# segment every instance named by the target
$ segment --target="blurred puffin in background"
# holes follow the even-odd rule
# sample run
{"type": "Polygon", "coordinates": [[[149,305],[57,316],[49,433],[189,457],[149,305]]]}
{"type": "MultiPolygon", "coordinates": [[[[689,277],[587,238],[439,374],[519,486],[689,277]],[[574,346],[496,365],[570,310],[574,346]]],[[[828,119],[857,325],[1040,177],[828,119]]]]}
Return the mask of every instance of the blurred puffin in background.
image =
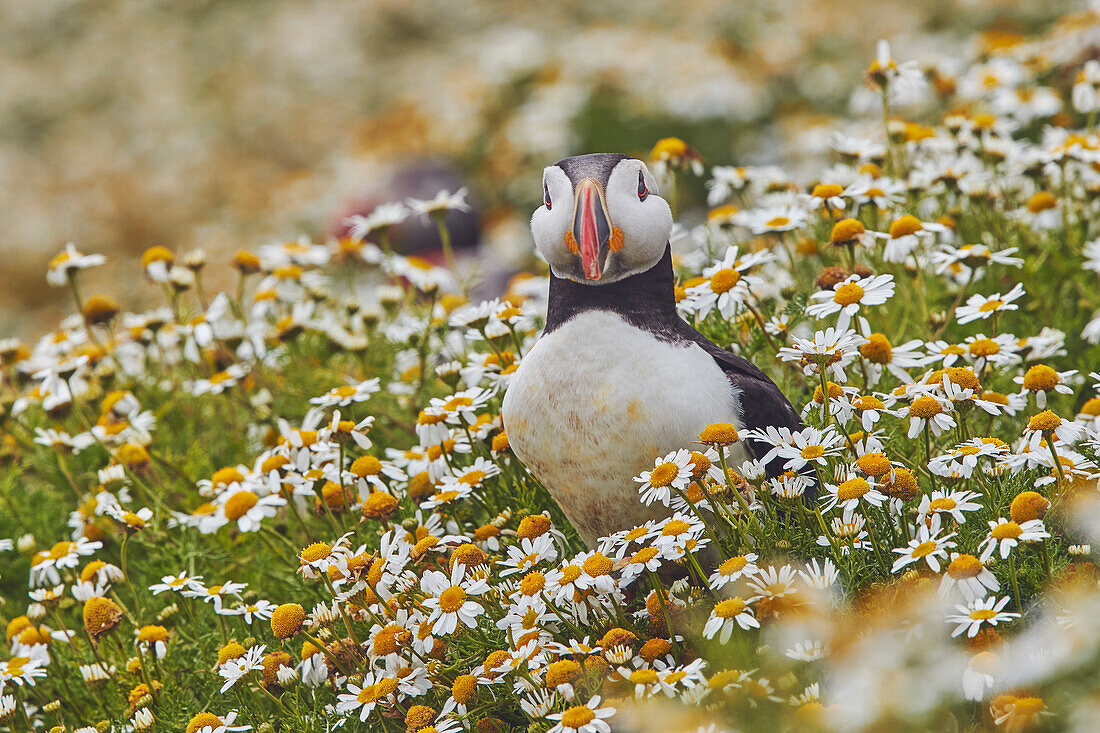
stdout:
{"type": "MultiPolygon", "coordinates": [[[[772,426],[801,429],[800,417],[778,387],[755,365],[707,340],[676,313],[674,277],[669,241],[673,220],[669,204],[660,197],[655,179],[642,161],[619,154],[599,153],[567,158],[543,170],[543,204],[532,215],[531,228],[536,247],[551,269],[546,329],[512,377],[501,411],[512,450],[546,486],[589,547],[602,536],[667,515],[668,510],[658,502],[645,507],[631,478],[652,467],[655,459],[679,448],[688,448],[709,423],[728,422],[743,430],[772,426]]],[[[767,446],[742,440],[731,451],[732,466],[767,451],[767,446]]],[[[783,473],[782,459],[775,459],[766,467],[769,477],[783,473]]]]}

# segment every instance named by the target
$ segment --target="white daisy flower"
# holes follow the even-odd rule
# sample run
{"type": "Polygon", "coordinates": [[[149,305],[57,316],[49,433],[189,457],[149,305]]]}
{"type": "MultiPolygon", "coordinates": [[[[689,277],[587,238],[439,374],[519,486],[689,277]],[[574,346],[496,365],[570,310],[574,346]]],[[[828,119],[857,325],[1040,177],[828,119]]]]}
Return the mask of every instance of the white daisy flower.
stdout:
{"type": "Polygon", "coordinates": [[[986,568],[980,559],[972,555],[968,554],[953,552],[950,563],[943,575],[939,590],[940,596],[945,595],[953,588],[957,587],[967,600],[975,600],[986,597],[990,591],[995,592],[1000,590],[999,582],[990,570],[986,568]]]}
{"type": "Polygon", "coordinates": [[[945,431],[955,427],[955,420],[947,411],[951,406],[950,402],[930,394],[923,394],[914,398],[910,403],[897,411],[897,416],[909,420],[908,437],[914,440],[927,426],[931,431],[937,437],[945,431]]]}
{"type": "Polygon", "coordinates": [[[823,318],[839,312],[837,327],[841,329],[847,328],[850,318],[859,312],[862,306],[880,305],[886,302],[894,293],[895,288],[892,275],[885,274],[862,277],[853,275],[834,285],[832,289],[815,292],[810,297],[811,302],[806,309],[807,314],[816,318],[823,318]]]}
{"type": "Polygon", "coordinates": [[[484,607],[469,597],[489,591],[488,582],[483,578],[470,582],[466,577],[466,567],[456,562],[449,577],[445,573],[431,570],[425,571],[421,578],[420,588],[430,596],[423,601],[424,607],[430,611],[427,622],[432,624],[432,633],[440,635],[449,635],[455,632],[459,622],[470,628],[477,626],[477,618],[485,612],[484,607]]]}
{"type": "Polygon", "coordinates": [[[601,696],[593,696],[586,704],[573,706],[563,712],[546,715],[548,719],[555,721],[555,725],[549,729],[546,733],[611,733],[611,727],[606,720],[616,715],[616,708],[608,706],[600,708],[601,696]]]}
{"type": "Polygon", "coordinates": [[[967,490],[935,490],[923,496],[917,510],[918,520],[923,524],[927,524],[932,532],[936,532],[939,528],[943,517],[948,516],[958,524],[963,524],[966,520],[964,512],[982,509],[983,505],[972,500],[979,497],[977,493],[967,490]]]}
{"type": "Polygon", "coordinates": [[[1017,310],[1019,306],[1014,302],[1026,293],[1018,282],[1007,294],[996,293],[989,296],[973,295],[968,298],[965,304],[956,310],[956,320],[958,324],[963,325],[979,319],[987,319],[996,314],[1011,310],[1017,310]]]}
{"type": "Polygon", "coordinates": [[[994,595],[983,599],[977,599],[970,601],[965,605],[956,605],[957,613],[949,615],[944,619],[948,623],[953,623],[957,625],[951,636],[954,638],[959,636],[965,631],[968,638],[973,638],[984,625],[994,626],[1020,617],[1019,613],[1003,611],[1004,606],[1012,599],[1008,596],[997,599],[994,595]]]}
{"type": "Polygon", "coordinates": [[[740,311],[745,299],[759,282],[758,277],[748,274],[752,267],[775,260],[774,255],[767,252],[748,253],[739,257],[739,249],[736,245],[727,248],[723,259],[702,271],[706,281],[688,289],[686,298],[680,305],[681,309],[694,314],[699,318],[705,318],[715,307],[724,318],[731,319],[740,311]]]}
{"type": "Polygon", "coordinates": [[[362,240],[374,232],[392,227],[402,223],[407,219],[411,212],[407,206],[400,202],[388,202],[377,205],[369,215],[355,215],[345,218],[343,222],[349,229],[349,236],[358,240],[362,240]]]}
{"type": "Polygon", "coordinates": [[[685,449],[679,449],[655,461],[653,469],[642,473],[633,479],[637,483],[641,501],[648,506],[657,501],[666,506],[670,503],[674,491],[682,491],[691,480],[693,468],[690,452],[685,449]]]}
{"type": "Polygon", "coordinates": [[[439,191],[434,198],[425,200],[410,198],[406,202],[413,212],[426,219],[433,214],[450,210],[465,211],[470,211],[470,206],[465,199],[469,191],[464,186],[452,194],[446,190],[439,191]]]}
{"type": "Polygon", "coordinates": [[[57,287],[65,286],[70,272],[101,265],[106,262],[106,258],[100,254],[87,255],[80,252],[75,248],[74,244],[69,242],[61,253],[54,256],[48,264],[46,278],[49,285],[57,287]]]}
{"type": "Polygon", "coordinates": [[[263,670],[263,658],[266,648],[265,644],[250,648],[244,655],[227,661],[218,668],[219,675],[226,680],[220,691],[223,694],[231,688],[251,671],[263,670]]]}
{"type": "Polygon", "coordinates": [[[1050,537],[1041,519],[1033,519],[1019,523],[999,517],[996,521],[989,521],[989,533],[978,548],[981,552],[980,558],[983,563],[988,562],[996,551],[1002,559],[1007,559],[1012,549],[1022,542],[1037,542],[1050,537]]]}
{"type": "Polygon", "coordinates": [[[354,403],[365,401],[380,389],[380,380],[376,377],[356,383],[350,383],[346,385],[334,388],[324,395],[310,399],[310,403],[326,407],[344,407],[354,403]]]}
{"type": "Polygon", "coordinates": [[[707,580],[712,590],[719,590],[728,584],[741,578],[749,578],[760,570],[755,564],[758,558],[757,553],[749,553],[725,559],[712,573],[707,580]]]}
{"type": "Polygon", "coordinates": [[[880,506],[887,501],[887,497],[878,490],[873,483],[860,476],[853,476],[837,484],[825,483],[827,494],[823,498],[823,509],[830,510],[838,506],[847,511],[855,511],[862,501],[875,506],[880,506]]]}
{"type": "Polygon", "coordinates": [[[720,601],[716,603],[707,621],[703,631],[704,638],[711,639],[717,635],[720,643],[727,643],[736,625],[745,630],[752,628],[759,628],[759,623],[752,614],[749,606],[742,598],[735,597],[720,601]]]}
{"type": "Polygon", "coordinates": [[[242,532],[252,532],[257,531],[261,528],[263,519],[274,517],[280,508],[286,505],[286,499],[277,494],[268,494],[261,497],[254,492],[246,489],[242,489],[235,492],[225,492],[218,497],[218,504],[227,522],[236,522],[237,528],[242,532]]]}
{"type": "Polygon", "coordinates": [[[833,380],[839,383],[846,382],[845,368],[855,359],[859,348],[866,340],[854,330],[829,327],[823,331],[817,331],[811,340],[792,335],[792,346],[780,348],[778,355],[783,361],[799,363],[806,375],[818,375],[823,368],[833,380]]]}
{"type": "Polygon", "coordinates": [[[807,427],[791,433],[789,442],[784,442],[776,445],[766,438],[772,434],[767,431],[751,431],[754,439],[774,445],[761,460],[766,465],[777,456],[785,460],[785,468],[796,472],[810,464],[822,466],[827,465],[828,459],[842,451],[845,444],[845,438],[829,425],[823,430],[811,427],[807,427]]]}
{"type": "Polygon", "coordinates": [[[932,571],[938,573],[941,566],[940,559],[946,560],[950,548],[955,547],[956,543],[949,541],[957,534],[953,532],[941,538],[938,532],[933,533],[924,525],[919,525],[917,529],[917,537],[910,541],[906,548],[896,548],[892,551],[899,555],[892,567],[891,572],[896,572],[912,563],[918,563],[923,560],[932,571]]]}
{"type": "Polygon", "coordinates": [[[394,696],[398,689],[398,681],[396,677],[387,675],[381,670],[370,670],[362,675],[362,684],[347,682],[347,692],[339,694],[335,708],[337,712],[347,715],[356,713],[361,722],[365,722],[378,704],[384,705],[394,700],[394,696]]]}

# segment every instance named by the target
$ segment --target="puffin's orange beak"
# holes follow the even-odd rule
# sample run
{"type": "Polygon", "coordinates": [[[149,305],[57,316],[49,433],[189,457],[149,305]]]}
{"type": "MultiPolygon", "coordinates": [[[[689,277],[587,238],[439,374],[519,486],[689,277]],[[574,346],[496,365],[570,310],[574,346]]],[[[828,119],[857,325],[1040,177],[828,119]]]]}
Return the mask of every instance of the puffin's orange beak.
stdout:
{"type": "Polygon", "coordinates": [[[575,193],[574,224],[571,230],[566,233],[566,243],[574,254],[579,254],[585,278],[594,281],[599,280],[604,270],[609,251],[613,232],[602,186],[595,178],[585,178],[576,186],[575,193]]]}

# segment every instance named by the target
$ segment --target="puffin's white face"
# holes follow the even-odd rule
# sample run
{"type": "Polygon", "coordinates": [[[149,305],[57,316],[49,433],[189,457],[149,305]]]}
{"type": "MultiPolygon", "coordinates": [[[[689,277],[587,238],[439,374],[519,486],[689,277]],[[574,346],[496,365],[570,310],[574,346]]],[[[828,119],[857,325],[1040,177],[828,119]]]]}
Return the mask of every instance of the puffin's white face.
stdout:
{"type": "Polygon", "coordinates": [[[543,179],[544,204],[533,213],[531,227],[535,245],[557,277],[593,285],[607,284],[650,269],[664,254],[673,224],[670,207],[658,194],[656,181],[643,162],[632,158],[622,158],[615,163],[605,181],[601,179],[612,156],[598,154],[567,159],[556,165],[545,168],[543,179]]]}

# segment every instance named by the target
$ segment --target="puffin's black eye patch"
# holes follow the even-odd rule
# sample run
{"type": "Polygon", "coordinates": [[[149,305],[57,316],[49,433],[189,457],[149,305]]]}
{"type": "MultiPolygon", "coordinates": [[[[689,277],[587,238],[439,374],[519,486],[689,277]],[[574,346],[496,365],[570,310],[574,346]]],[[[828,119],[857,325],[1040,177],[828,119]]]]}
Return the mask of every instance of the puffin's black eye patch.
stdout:
{"type": "Polygon", "coordinates": [[[548,210],[552,208],[552,204],[547,184],[544,182],[544,205],[548,210]]]}
{"type": "Polygon", "coordinates": [[[647,197],[649,193],[645,183],[643,174],[641,170],[639,170],[638,175],[638,196],[640,200],[644,201],[647,197]]]}

